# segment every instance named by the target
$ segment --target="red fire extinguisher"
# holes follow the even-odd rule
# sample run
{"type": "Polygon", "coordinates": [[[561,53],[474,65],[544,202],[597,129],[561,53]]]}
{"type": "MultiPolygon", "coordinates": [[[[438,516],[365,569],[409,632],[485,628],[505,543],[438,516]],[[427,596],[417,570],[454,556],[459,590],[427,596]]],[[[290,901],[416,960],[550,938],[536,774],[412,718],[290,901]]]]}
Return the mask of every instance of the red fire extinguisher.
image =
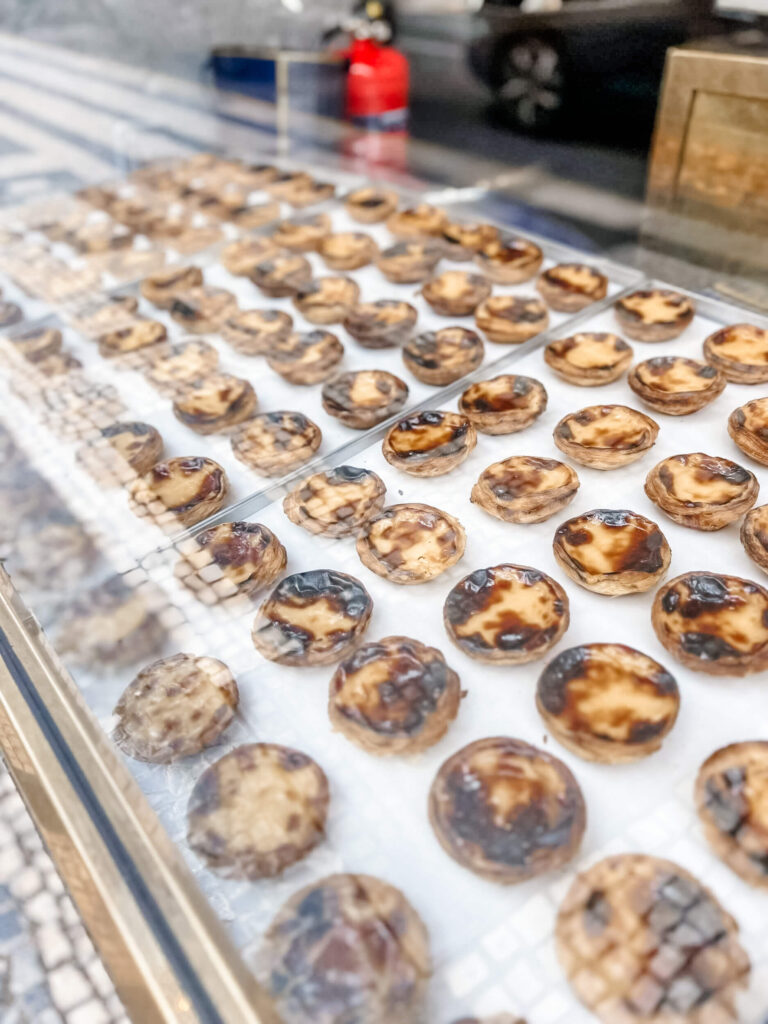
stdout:
{"type": "Polygon", "coordinates": [[[347,116],[353,124],[368,131],[391,132],[405,131],[407,124],[409,79],[409,65],[406,57],[394,47],[381,45],[372,38],[356,38],[352,42],[349,52],[349,67],[347,87],[347,116]]]}

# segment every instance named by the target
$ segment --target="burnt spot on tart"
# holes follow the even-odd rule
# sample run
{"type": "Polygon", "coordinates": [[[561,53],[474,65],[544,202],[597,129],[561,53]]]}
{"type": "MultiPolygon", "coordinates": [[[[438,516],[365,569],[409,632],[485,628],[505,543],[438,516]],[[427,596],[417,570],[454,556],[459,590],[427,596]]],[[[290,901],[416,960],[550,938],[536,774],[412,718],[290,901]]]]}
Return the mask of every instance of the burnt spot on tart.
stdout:
{"type": "Polygon", "coordinates": [[[654,410],[672,415],[685,415],[695,412],[716,398],[725,389],[726,379],[716,368],[706,363],[678,356],[660,356],[641,362],[633,368],[628,377],[629,386],[642,400],[654,410]]]}
{"type": "Polygon", "coordinates": [[[652,419],[639,411],[622,405],[596,405],[568,414],[559,421],[553,432],[555,446],[581,464],[597,469],[611,469],[626,465],[642,457],[654,445],[659,429],[658,424],[652,419]]]}
{"type": "Polygon", "coordinates": [[[172,318],[194,333],[217,330],[222,323],[237,310],[237,301],[231,292],[225,289],[202,286],[175,295],[169,309],[172,318]]]}
{"type": "Polygon", "coordinates": [[[506,236],[489,241],[476,255],[475,260],[486,275],[494,281],[510,284],[522,282],[530,279],[538,272],[543,261],[543,252],[535,243],[523,238],[506,236]]]}
{"type": "Polygon", "coordinates": [[[747,384],[768,382],[768,330],[746,323],[742,323],[723,328],[715,332],[704,341],[703,350],[705,359],[722,372],[728,381],[747,384]]]}
{"type": "Polygon", "coordinates": [[[758,507],[752,508],[745,517],[740,532],[740,539],[747,554],[759,567],[768,573],[768,504],[758,507]]]}
{"type": "Polygon", "coordinates": [[[169,763],[197,753],[216,742],[233,720],[239,701],[238,689],[232,674],[224,663],[214,658],[179,654],[157,661],[144,668],[122,694],[114,710],[118,720],[112,735],[113,739],[123,752],[134,759],[157,763],[169,763]]]}
{"type": "Polygon", "coordinates": [[[435,242],[403,241],[391,246],[380,252],[375,262],[377,267],[388,280],[394,283],[417,283],[426,280],[432,273],[443,255],[443,248],[435,242]]]}
{"type": "Polygon", "coordinates": [[[531,338],[547,328],[549,321],[549,315],[545,306],[538,298],[510,295],[492,295],[475,309],[475,322],[490,341],[502,344],[519,344],[531,338]]]}
{"type": "Polygon", "coordinates": [[[102,335],[99,339],[99,348],[100,354],[106,357],[142,350],[167,340],[167,330],[164,324],[157,321],[146,319],[138,319],[133,324],[102,335]]]}
{"type": "Polygon", "coordinates": [[[577,877],[559,909],[555,934],[558,958],[579,1000],[603,1021],[644,1022],[715,1020],[724,1024],[736,1024],[740,1017],[736,1004],[737,991],[747,984],[751,963],[738,940],[738,926],[712,893],[683,868],[671,862],[641,854],[619,854],[599,862],[577,877]]]}
{"type": "Polygon", "coordinates": [[[333,374],[344,355],[344,347],[336,335],[328,331],[317,329],[307,332],[295,332],[274,340],[267,355],[268,366],[292,384],[309,385],[325,381],[333,374]]]}
{"type": "Polygon", "coordinates": [[[250,418],[257,405],[256,395],[249,381],[226,375],[213,375],[204,380],[191,383],[173,403],[173,411],[176,418],[197,433],[208,434],[228,429],[250,418]]]}
{"type": "Polygon", "coordinates": [[[262,260],[254,266],[247,276],[264,294],[273,297],[289,297],[295,294],[300,286],[312,279],[312,266],[303,255],[277,252],[262,260]]]}
{"type": "Polygon", "coordinates": [[[401,379],[386,371],[378,370],[362,370],[362,371],[343,373],[324,384],[322,390],[322,403],[325,411],[353,429],[367,429],[400,412],[408,398],[408,387],[401,379]]]}
{"type": "Polygon", "coordinates": [[[141,285],[141,294],[152,304],[160,308],[169,309],[178,295],[203,285],[203,274],[199,267],[191,266],[176,266],[163,269],[145,278],[141,285]]]}
{"type": "Polygon", "coordinates": [[[614,307],[616,316],[623,329],[631,338],[642,341],[656,341],[667,340],[678,336],[693,320],[695,309],[694,301],[682,293],[666,289],[647,289],[636,291],[617,300],[614,307]]]}
{"type": "Polygon", "coordinates": [[[77,459],[97,481],[108,485],[128,482],[149,471],[162,458],[163,442],[160,433],[152,426],[142,422],[132,421],[115,423],[102,429],[96,441],[86,443],[78,453],[77,459]]]}
{"type": "Polygon", "coordinates": [[[163,346],[151,353],[153,357],[145,372],[148,381],[164,393],[175,394],[181,391],[192,382],[205,378],[218,369],[219,355],[215,347],[203,340],[192,340],[167,347],[163,346]]]}
{"type": "Polygon", "coordinates": [[[0,301],[0,328],[6,328],[14,325],[20,322],[24,319],[24,312],[18,304],[8,301],[0,301]]]}
{"type": "Polygon", "coordinates": [[[400,891],[375,877],[340,873],[316,881],[293,895],[280,910],[267,931],[254,965],[256,976],[270,995],[281,1018],[294,1024],[330,1024],[357,1021],[413,1022],[421,1019],[427,981],[431,971],[427,931],[413,908],[400,891]]]}
{"type": "Polygon", "coordinates": [[[197,781],[191,793],[187,810],[187,840],[193,851],[213,870],[224,877],[254,880],[275,877],[307,855],[324,837],[330,790],[325,773],[313,759],[298,750],[270,743],[248,743],[235,748],[206,769],[197,781]]]}
{"type": "Polygon", "coordinates": [[[240,310],[225,320],[221,328],[221,333],[225,340],[230,343],[235,350],[245,355],[269,355],[274,345],[284,342],[293,328],[293,319],[288,313],[278,310],[253,310],[240,310]]]}
{"type": "Polygon", "coordinates": [[[697,810],[707,839],[717,855],[748,884],[768,887],[768,741],[751,741],[728,745],[718,750],[705,761],[698,774],[695,789],[697,810]]]}
{"type": "Polygon", "coordinates": [[[497,240],[499,236],[499,230],[492,224],[479,222],[475,223],[446,222],[439,237],[445,251],[446,258],[458,261],[463,261],[471,259],[475,253],[479,252],[487,245],[497,240]]]}
{"type": "Polygon", "coordinates": [[[617,380],[629,366],[633,354],[630,346],[616,334],[604,332],[584,332],[550,342],[544,350],[544,361],[561,377],[571,383],[583,386],[596,386],[617,380]]]}
{"type": "Polygon", "coordinates": [[[329,713],[332,725],[354,743],[372,754],[411,754],[425,749],[440,740],[458,711],[461,695],[459,677],[446,663],[440,651],[407,637],[395,636],[362,645],[339,665],[331,680],[329,692],[329,713]]]}
{"type": "Polygon", "coordinates": [[[436,313],[446,316],[462,316],[469,315],[490,296],[492,288],[487,279],[479,274],[458,270],[448,270],[426,282],[421,290],[422,296],[436,313]]]}
{"type": "Polygon", "coordinates": [[[509,664],[523,664],[541,657],[562,637],[569,625],[569,602],[564,590],[553,578],[535,568],[510,564],[503,564],[478,570],[463,578],[446,597],[443,613],[444,624],[450,638],[466,655],[482,661],[509,664]]]}
{"type": "Polygon", "coordinates": [[[353,270],[370,264],[375,257],[378,250],[375,242],[370,236],[362,232],[341,232],[327,235],[319,242],[318,250],[321,257],[330,269],[342,271],[353,270]]]}
{"type": "Polygon", "coordinates": [[[62,351],[62,332],[55,328],[42,327],[28,330],[4,339],[8,343],[27,360],[32,363],[39,363],[62,351]]]}
{"type": "Polygon", "coordinates": [[[373,606],[370,596],[360,581],[349,575],[332,570],[313,570],[288,576],[281,581],[262,605],[252,631],[253,645],[267,659],[282,664],[299,666],[329,664],[342,658],[358,644],[368,625],[373,606]]]}
{"type": "Polygon", "coordinates": [[[387,219],[387,228],[394,237],[405,239],[417,239],[426,236],[437,236],[441,234],[447,219],[443,211],[427,203],[421,203],[414,207],[406,208],[392,213],[387,219]]]}
{"type": "Polygon", "coordinates": [[[223,508],[228,489],[228,482],[224,469],[208,457],[174,457],[156,464],[148,473],[134,481],[130,489],[130,505],[137,515],[153,519],[163,526],[192,526],[223,508]]]}
{"type": "Polygon", "coordinates": [[[327,324],[343,322],[352,307],[359,301],[359,287],[355,281],[348,277],[340,276],[328,276],[309,280],[298,285],[293,296],[293,303],[306,319],[315,324],[327,324]]]}
{"type": "Polygon", "coordinates": [[[654,659],[628,646],[612,643],[591,643],[568,649],[557,656],[546,666],[538,681],[536,701],[540,714],[559,742],[572,752],[588,760],[606,763],[624,763],[644,757],[657,750],[676,722],[681,697],[674,677],[654,659]]]}
{"type": "Polygon", "coordinates": [[[179,545],[180,557],[173,573],[202,601],[211,604],[239,595],[251,597],[276,580],[286,566],[286,550],[271,530],[259,523],[245,522],[226,522],[210,528],[179,545]]]}
{"type": "Polygon", "coordinates": [[[433,331],[423,332],[405,342],[402,352],[404,364],[416,378],[425,383],[440,386],[451,383],[480,366],[484,356],[484,345],[479,333],[464,327],[452,326],[433,331]]]}
{"type": "Polygon", "coordinates": [[[645,484],[646,494],[675,522],[695,529],[711,531],[720,529],[737,519],[756,503],[759,487],[758,481],[752,473],[728,459],[698,452],[673,456],[660,461],[648,474],[645,484]]]}
{"type": "Polygon", "coordinates": [[[401,344],[409,337],[418,317],[417,310],[410,304],[401,300],[383,299],[372,302],[360,303],[351,308],[344,321],[344,327],[355,340],[366,348],[380,348],[395,347],[401,344]]]}
{"type": "Polygon", "coordinates": [[[345,199],[345,207],[352,219],[361,223],[376,223],[384,220],[397,209],[399,198],[396,192],[379,189],[371,186],[365,186],[348,194],[345,199]]]}
{"type": "Polygon", "coordinates": [[[279,248],[300,252],[318,251],[322,239],[331,231],[331,218],[326,214],[300,216],[280,222],[271,236],[273,243],[279,248]]]}
{"type": "Polygon", "coordinates": [[[572,580],[592,592],[615,596],[647,591],[665,575],[671,559],[671,552],[666,539],[657,524],[636,512],[613,509],[596,509],[567,520],[557,529],[553,543],[554,554],[558,563],[572,580]]]}
{"type": "Polygon", "coordinates": [[[335,537],[355,535],[375,515],[384,508],[386,486],[379,476],[370,470],[344,465],[327,471],[314,474],[298,485],[284,499],[283,508],[288,519],[311,533],[335,537]]]}
{"type": "Polygon", "coordinates": [[[480,432],[493,435],[518,432],[533,423],[546,409],[548,397],[545,388],[538,380],[521,375],[503,374],[489,380],[474,383],[465,390],[459,401],[459,410],[470,419],[480,432]]]}
{"type": "Polygon", "coordinates": [[[537,284],[537,289],[549,306],[556,311],[575,312],[605,297],[607,293],[608,281],[607,277],[592,267],[577,263],[564,263],[549,268],[540,275],[537,284]]]}
{"type": "Polygon", "coordinates": [[[456,563],[463,555],[467,537],[459,521],[447,513],[428,505],[413,503],[404,503],[387,507],[367,522],[356,544],[358,554],[364,565],[378,575],[400,585],[411,585],[424,583],[436,577],[456,563]]]}
{"type": "Polygon", "coordinates": [[[496,518],[506,522],[531,523],[544,521],[563,508],[573,499],[579,487],[579,480],[576,473],[570,466],[553,459],[531,456],[513,456],[488,466],[480,476],[471,493],[471,501],[479,505],[496,518]]]}
{"type": "Polygon", "coordinates": [[[264,237],[253,237],[236,240],[223,248],[221,255],[221,262],[228,271],[236,276],[249,276],[258,263],[276,254],[276,248],[272,239],[264,237]]]}
{"type": "Polygon", "coordinates": [[[476,444],[476,432],[470,420],[462,414],[438,411],[419,411],[402,419],[391,427],[382,444],[382,450],[385,458],[390,464],[412,475],[421,476],[437,476],[448,472],[465,460],[476,444]]]}
{"type": "Polygon", "coordinates": [[[652,623],[657,636],[666,649],[687,667],[712,675],[731,675],[740,676],[764,670],[768,665],[768,591],[758,584],[740,577],[703,572],[692,572],[676,577],[657,592],[652,609],[652,623]]]}
{"type": "Polygon", "coordinates": [[[768,465],[768,399],[762,398],[748,402],[731,413],[728,422],[728,433],[742,452],[762,465],[768,465]]]}
{"type": "Polygon", "coordinates": [[[464,867],[487,879],[505,884],[515,884],[561,867],[570,861],[579,849],[586,825],[586,806],[578,783],[566,765],[551,755],[520,740],[504,737],[494,737],[474,742],[455,753],[442,765],[432,785],[429,796],[430,821],[437,837],[446,852],[464,867]]]}
{"type": "Polygon", "coordinates": [[[279,476],[307,462],[318,449],[322,440],[322,432],[316,424],[301,412],[281,410],[257,415],[236,430],[231,439],[232,450],[236,458],[261,475],[268,476],[279,476]]]}

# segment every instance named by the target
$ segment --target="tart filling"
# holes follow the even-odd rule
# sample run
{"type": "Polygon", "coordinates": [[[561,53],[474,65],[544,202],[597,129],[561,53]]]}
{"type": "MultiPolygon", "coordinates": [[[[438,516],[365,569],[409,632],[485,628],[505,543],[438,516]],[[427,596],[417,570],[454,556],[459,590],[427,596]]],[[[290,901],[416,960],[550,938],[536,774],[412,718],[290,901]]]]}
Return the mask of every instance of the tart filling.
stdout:
{"type": "Polygon", "coordinates": [[[323,385],[322,402],[324,410],[348,426],[357,429],[367,429],[400,412],[408,398],[408,387],[401,379],[385,371],[377,370],[364,370],[341,374],[323,385]]]}
{"type": "Polygon", "coordinates": [[[459,270],[448,270],[426,282],[420,291],[425,300],[437,314],[445,316],[462,316],[469,315],[491,295],[491,284],[482,275],[459,270]]]}
{"type": "Polygon", "coordinates": [[[441,767],[432,785],[429,796],[430,822],[443,849],[462,866],[484,878],[503,884],[515,884],[559,868],[569,862],[579,849],[586,826],[586,806],[578,783],[566,765],[551,755],[520,740],[504,737],[477,740],[456,752],[441,767]]]}
{"type": "Polygon", "coordinates": [[[149,424],[134,421],[116,423],[102,429],[99,437],[93,442],[88,442],[78,451],[77,459],[98,482],[107,486],[125,484],[146,473],[162,458],[163,442],[157,430],[149,424]]]}
{"type": "Polygon", "coordinates": [[[553,459],[530,456],[514,456],[491,465],[484,470],[472,490],[471,501],[479,505],[496,518],[506,522],[525,523],[543,522],[572,501],[579,487],[579,480],[576,473],[570,466],[553,459]]]}
{"type": "Polygon", "coordinates": [[[558,264],[546,270],[540,276],[537,283],[537,289],[549,307],[555,311],[566,312],[576,312],[605,297],[607,293],[608,281],[606,276],[593,268],[583,264],[574,263],[558,264]]]}
{"type": "Polygon", "coordinates": [[[288,313],[277,310],[244,310],[236,313],[225,321],[221,328],[221,333],[225,340],[230,343],[235,350],[246,355],[268,355],[276,344],[283,342],[291,332],[293,325],[292,317],[288,313]]]}
{"type": "Polygon", "coordinates": [[[705,340],[703,348],[705,359],[722,372],[728,381],[747,384],[768,382],[768,331],[746,323],[722,328],[711,335],[705,340]]]}
{"type": "Polygon", "coordinates": [[[501,344],[519,344],[533,337],[546,329],[549,323],[549,316],[545,305],[538,299],[530,297],[519,297],[508,295],[495,295],[482,302],[475,311],[475,320],[478,327],[490,341],[501,344]]]}
{"type": "Polygon", "coordinates": [[[282,197],[294,207],[305,207],[329,200],[334,197],[337,188],[331,183],[311,179],[307,181],[296,181],[290,184],[282,197]]]}
{"type": "Polygon", "coordinates": [[[534,243],[520,237],[502,237],[486,244],[475,256],[475,260],[484,273],[493,281],[505,284],[513,284],[526,281],[534,277],[539,270],[543,261],[543,254],[540,248],[534,243]]]}
{"type": "Polygon", "coordinates": [[[232,674],[224,663],[216,659],[185,654],[177,655],[157,661],[144,668],[122,694],[114,710],[118,720],[112,735],[114,741],[126,755],[138,760],[156,763],[168,763],[196,754],[215,743],[234,718],[239,702],[238,688],[232,674]]]}
{"type": "Polygon", "coordinates": [[[443,255],[443,250],[439,245],[433,242],[403,241],[381,251],[376,261],[376,265],[385,277],[393,283],[416,283],[424,281],[430,277],[443,255]]]}
{"type": "Polygon", "coordinates": [[[280,410],[257,415],[238,428],[230,440],[235,457],[260,475],[267,476],[281,476],[308,461],[320,446],[322,439],[321,429],[311,420],[300,412],[280,410]]]}
{"type": "Polygon", "coordinates": [[[476,444],[476,432],[469,419],[461,414],[438,411],[419,411],[397,422],[388,432],[382,444],[382,453],[390,464],[414,476],[438,476],[449,472],[465,460],[476,444]]]}
{"type": "Polygon", "coordinates": [[[290,521],[312,533],[331,537],[352,536],[357,534],[369,520],[382,511],[385,501],[386,486],[378,475],[370,470],[344,465],[309,477],[286,496],[283,503],[284,512],[290,521]]]}
{"type": "Polygon", "coordinates": [[[358,746],[372,754],[412,754],[426,749],[440,740],[457,714],[461,698],[461,688],[458,675],[448,667],[440,651],[407,637],[395,636],[362,645],[337,668],[329,688],[329,715],[333,727],[358,746]]]}
{"type": "Polygon", "coordinates": [[[754,562],[768,573],[768,506],[764,505],[751,509],[746,515],[741,527],[740,538],[745,551],[754,562]]]}
{"type": "Polygon", "coordinates": [[[109,357],[139,351],[167,340],[167,330],[164,324],[153,320],[139,319],[129,326],[102,335],[99,339],[99,351],[102,356],[109,357]]]}
{"type": "Polygon", "coordinates": [[[344,1024],[351,1007],[359,1022],[385,1021],[394,1024],[411,1024],[422,1019],[426,985],[431,970],[427,932],[416,912],[400,891],[370,875],[336,874],[315,882],[295,893],[283,906],[268,929],[255,965],[256,977],[270,995],[281,1018],[294,1024],[344,1024]]]}
{"type": "Polygon", "coordinates": [[[614,643],[590,643],[563,651],[548,664],[538,680],[536,700],[538,710],[557,740],[570,751],[587,760],[610,764],[627,763],[647,756],[658,750],[676,722],[681,695],[674,677],[655,660],[631,647],[614,643]]]}
{"type": "Polygon", "coordinates": [[[547,406],[547,393],[542,384],[533,378],[520,375],[510,375],[504,374],[488,380],[475,383],[465,390],[459,401],[459,410],[470,419],[477,430],[486,434],[495,435],[519,432],[529,426],[543,413],[547,406]]]}
{"type": "Polygon", "coordinates": [[[228,489],[228,481],[224,470],[219,464],[210,459],[202,457],[176,457],[156,464],[149,472],[135,481],[130,488],[130,505],[137,515],[154,519],[161,525],[173,528],[179,526],[192,526],[223,508],[228,489]]]}
{"type": "Polygon", "coordinates": [[[281,581],[262,605],[253,627],[252,637],[255,648],[268,660],[287,665],[302,666],[330,664],[346,656],[359,642],[368,625],[373,607],[371,597],[360,581],[349,575],[332,570],[314,570],[289,576],[281,581]]]}
{"type": "Polygon", "coordinates": [[[693,301],[681,293],[664,289],[640,290],[618,300],[615,305],[615,314],[625,333],[631,338],[641,341],[657,342],[671,339],[680,335],[693,320],[695,309],[693,301]]]}
{"type": "Polygon", "coordinates": [[[499,235],[498,228],[490,224],[480,222],[474,223],[446,222],[439,237],[443,245],[446,258],[462,262],[470,259],[487,245],[496,241],[499,235]]]}
{"type": "Polygon", "coordinates": [[[378,251],[376,244],[370,236],[361,232],[344,232],[335,234],[329,234],[320,241],[318,248],[321,257],[329,268],[339,271],[353,270],[370,264],[374,259],[378,251]]]}
{"type": "Polygon", "coordinates": [[[764,887],[768,885],[768,741],[751,741],[731,744],[716,751],[702,765],[696,781],[695,794],[697,809],[707,839],[717,855],[748,884],[764,887]]]}
{"type": "Polygon", "coordinates": [[[434,331],[423,332],[405,342],[402,353],[404,364],[417,379],[430,385],[439,386],[451,383],[477,368],[482,362],[484,355],[484,344],[478,333],[463,327],[447,327],[434,331]]]}
{"type": "Polygon", "coordinates": [[[659,429],[655,421],[641,412],[622,405],[595,405],[564,416],[555,427],[553,434],[555,445],[566,454],[581,464],[595,469],[608,470],[627,465],[639,459],[654,445],[659,429]]]}
{"type": "Polygon", "coordinates": [[[272,239],[263,237],[256,237],[242,239],[232,242],[223,249],[220,257],[223,265],[232,275],[249,277],[257,265],[275,254],[276,248],[272,239]]]}
{"type": "Polygon", "coordinates": [[[759,485],[755,475],[730,460],[698,452],[673,456],[663,460],[650,471],[645,482],[646,495],[676,523],[696,529],[710,531],[721,529],[738,518],[754,505],[758,495],[759,485]]]}
{"type": "Polygon", "coordinates": [[[257,263],[248,274],[251,281],[265,294],[271,297],[287,297],[295,295],[299,287],[310,281],[312,276],[312,267],[308,260],[300,254],[282,253],[278,252],[257,263]]]}
{"type": "Polygon", "coordinates": [[[563,588],[553,579],[537,569],[511,564],[502,564],[493,567],[477,570],[460,581],[449,594],[445,602],[443,615],[445,627],[451,640],[467,655],[483,662],[509,664],[524,664],[541,657],[559,641],[569,626],[569,602],[563,588]]]}
{"type": "Polygon", "coordinates": [[[692,572],[676,577],[659,590],[653,603],[652,622],[658,639],[674,657],[689,668],[712,675],[729,675],[740,676],[765,670],[768,665],[768,591],[754,582],[737,577],[703,572],[692,572]]]}
{"type": "Polygon", "coordinates": [[[318,250],[322,241],[331,232],[331,218],[326,214],[319,214],[312,216],[302,216],[280,222],[271,236],[272,242],[279,248],[286,249],[296,252],[309,252],[318,250]]]}
{"type": "Polygon", "coordinates": [[[441,235],[447,219],[443,211],[429,204],[423,203],[414,207],[408,208],[392,213],[387,219],[387,227],[391,234],[398,238],[405,239],[416,239],[428,236],[441,235]]]}
{"type": "Polygon", "coordinates": [[[213,870],[225,877],[253,880],[275,877],[307,855],[323,839],[329,799],[329,788],[325,774],[314,760],[298,750],[272,743],[250,743],[239,746],[219,759],[202,773],[191,793],[187,810],[187,840],[193,851],[213,870]]]}
{"type": "Polygon", "coordinates": [[[224,289],[202,286],[178,294],[174,297],[169,310],[172,318],[193,333],[204,333],[216,331],[225,320],[237,311],[237,301],[232,293],[224,289]]]}
{"type": "Polygon", "coordinates": [[[352,307],[344,321],[344,327],[353,338],[364,347],[372,349],[394,347],[400,345],[409,337],[418,317],[417,310],[410,304],[401,300],[383,299],[372,302],[360,303],[352,307]]]}
{"type": "Polygon", "coordinates": [[[203,602],[210,604],[238,595],[253,596],[265,587],[273,583],[286,566],[286,550],[270,529],[258,523],[244,522],[226,522],[204,531],[180,546],[181,557],[173,573],[203,602]]]}
{"type": "Polygon", "coordinates": [[[383,221],[398,208],[399,198],[397,193],[367,186],[349,193],[345,200],[345,207],[352,219],[360,223],[377,223],[383,221]]]}
{"type": "Polygon", "coordinates": [[[763,398],[751,401],[733,411],[728,419],[728,430],[729,434],[741,451],[762,465],[768,465],[768,399],[763,398]]]}
{"type": "Polygon", "coordinates": [[[656,524],[640,514],[626,510],[596,509],[568,520],[557,529],[553,543],[556,561],[573,581],[594,593],[616,596],[647,591],[662,579],[669,568],[671,552],[665,537],[656,524]]]}
{"type": "Polygon", "coordinates": [[[307,281],[298,286],[293,297],[294,305],[310,323],[322,325],[340,323],[347,317],[351,309],[359,301],[359,286],[351,278],[330,276],[307,281]]]}
{"type": "Polygon", "coordinates": [[[228,429],[250,418],[256,408],[257,403],[256,394],[248,381],[227,375],[212,375],[206,379],[192,384],[173,402],[173,411],[176,418],[197,433],[205,435],[228,429]]]}
{"type": "Polygon", "coordinates": [[[437,577],[457,562],[464,554],[466,535],[459,521],[447,513],[428,505],[412,503],[404,503],[387,507],[367,522],[357,542],[357,552],[364,565],[378,575],[400,585],[421,584],[437,577]]]}
{"type": "Polygon", "coordinates": [[[325,381],[333,374],[344,355],[344,348],[338,338],[332,332],[321,330],[314,330],[302,333],[292,333],[283,339],[274,341],[267,356],[267,364],[283,378],[291,383],[301,385],[309,385],[325,381]]]}
{"type": "Polygon", "coordinates": [[[159,271],[144,279],[141,285],[141,294],[151,303],[160,309],[170,309],[178,295],[203,285],[203,274],[199,267],[192,266],[172,266],[159,271]]]}
{"type": "Polygon", "coordinates": [[[173,395],[181,391],[194,382],[216,372],[219,361],[219,354],[215,347],[201,340],[190,341],[159,349],[150,365],[146,370],[146,376],[150,383],[164,393],[173,395]]]}
{"type": "Polygon", "coordinates": [[[633,355],[631,347],[617,335],[603,332],[593,333],[581,333],[549,343],[544,350],[544,361],[563,379],[579,386],[599,386],[619,379],[629,366],[633,355]]]}
{"type": "Polygon", "coordinates": [[[709,890],[687,871],[673,862],[639,854],[619,854],[598,862],[577,877],[559,909],[555,934],[557,955],[578,999],[604,1022],[663,1024],[670,1022],[736,1024],[740,1017],[736,1004],[737,991],[748,984],[750,961],[738,940],[738,925],[709,890]]]}
{"type": "Polygon", "coordinates": [[[647,360],[636,365],[628,376],[629,386],[646,404],[656,411],[673,415],[686,415],[696,411],[715,399],[725,389],[726,379],[715,367],[705,363],[679,356],[662,356],[647,360]]]}

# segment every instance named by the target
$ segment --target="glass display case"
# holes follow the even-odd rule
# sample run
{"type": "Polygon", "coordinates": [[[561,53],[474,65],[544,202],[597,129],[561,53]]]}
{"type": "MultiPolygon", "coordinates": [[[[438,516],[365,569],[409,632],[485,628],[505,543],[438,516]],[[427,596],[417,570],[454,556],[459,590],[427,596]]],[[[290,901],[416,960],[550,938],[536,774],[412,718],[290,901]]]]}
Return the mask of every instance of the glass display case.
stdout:
{"type": "MultiPolygon", "coordinates": [[[[664,641],[655,583],[687,573],[750,580],[750,601],[768,601],[759,560],[732,524],[754,502],[768,462],[748,458],[728,436],[729,413],[758,396],[768,319],[487,217],[481,202],[473,207],[331,166],[233,153],[158,160],[89,190],[2,210],[1,480],[3,567],[0,571],[0,740],[5,756],[135,1021],[451,1021],[507,1013],[533,1024],[640,1018],[661,1006],[705,1020],[763,1024],[768,1003],[768,919],[763,895],[705,840],[693,788],[702,762],[725,744],[760,739],[768,654],[768,610],[747,621],[720,679],[706,676],[718,657],[664,641]],[[621,744],[615,715],[598,755],[565,741],[542,693],[554,659],[598,643],[636,648],[657,662],[677,708],[621,744]],[[689,885],[682,916],[656,929],[649,906],[637,912],[641,937],[575,962],[565,909],[580,871],[598,872],[625,853],[659,857],[668,885],[689,885]],[[608,507],[655,530],[647,564],[605,548],[591,568],[562,540],[564,520],[608,507]],[[702,492],[684,506],[740,504],[727,529],[691,528],[649,484],[654,466],[702,450],[719,465],[695,469],[702,492]],[[478,826],[485,760],[465,766],[462,813],[447,760],[490,736],[510,745],[478,826]],[[530,802],[523,853],[505,847],[518,800],[530,802]],[[490,567],[507,567],[496,613],[480,602],[490,567]],[[486,471],[511,459],[500,487],[486,471]],[[651,359],[648,381],[625,370],[651,359]],[[740,495],[709,495],[712,478],[740,495]],[[701,364],[725,333],[725,354],[701,364]],[[535,779],[534,796],[520,795],[519,779],[535,779]],[[575,787],[571,812],[558,786],[575,787]],[[732,344],[726,328],[749,323],[732,344]]],[[[623,898],[606,874],[601,899],[623,920],[623,898]]]]}

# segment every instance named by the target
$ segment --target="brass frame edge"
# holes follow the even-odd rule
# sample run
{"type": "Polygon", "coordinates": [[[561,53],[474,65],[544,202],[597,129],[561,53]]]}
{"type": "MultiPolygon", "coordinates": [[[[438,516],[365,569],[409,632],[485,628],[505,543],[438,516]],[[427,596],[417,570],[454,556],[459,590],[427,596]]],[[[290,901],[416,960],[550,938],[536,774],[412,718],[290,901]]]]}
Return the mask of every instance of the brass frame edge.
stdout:
{"type": "Polygon", "coordinates": [[[140,1024],[195,1024],[212,1021],[242,1024],[281,1024],[268,998],[257,984],[197,886],[181,856],[55,654],[36,620],[24,605],[5,570],[0,565],[0,629],[89,786],[106,823],[118,837],[131,862],[127,869],[137,873],[207,1000],[209,1012],[198,1012],[162,942],[112,851],[10,669],[0,655],[0,746],[13,778],[86,925],[129,1015],[140,1024]]]}

